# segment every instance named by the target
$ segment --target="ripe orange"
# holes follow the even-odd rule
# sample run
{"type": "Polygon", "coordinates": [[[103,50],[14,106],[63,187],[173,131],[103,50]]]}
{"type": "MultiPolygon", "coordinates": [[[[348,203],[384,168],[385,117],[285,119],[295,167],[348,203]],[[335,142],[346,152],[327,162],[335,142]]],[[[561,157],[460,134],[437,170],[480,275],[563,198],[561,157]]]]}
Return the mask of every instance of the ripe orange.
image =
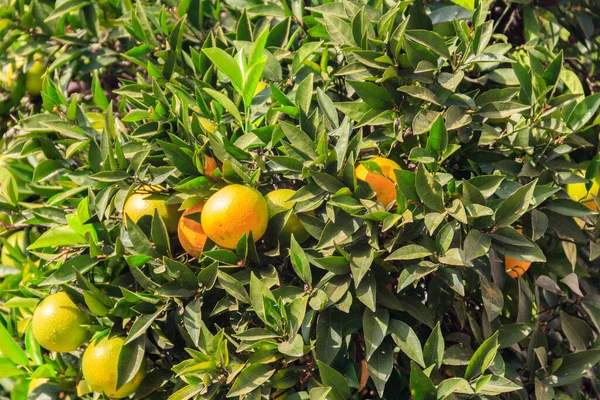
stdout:
{"type": "Polygon", "coordinates": [[[176,233],[180,214],[178,204],[165,204],[168,196],[160,192],[160,188],[155,186],[146,186],[141,188],[128,198],[123,209],[123,213],[129,216],[134,223],[141,225],[142,229],[148,229],[150,221],[154,215],[155,208],[162,218],[169,233],[176,233]]]}
{"type": "Polygon", "coordinates": [[[82,360],[82,371],[86,382],[90,389],[99,393],[104,393],[110,398],[123,398],[128,396],[134,392],[140,385],[146,373],[145,363],[143,362],[135,376],[117,390],[118,376],[118,368],[119,358],[125,342],[125,337],[119,336],[110,338],[107,335],[96,342],[92,342],[85,351],[82,360]]]}
{"type": "Polygon", "coordinates": [[[203,210],[204,202],[202,202],[192,206],[184,211],[179,221],[178,228],[178,237],[181,244],[185,251],[194,258],[199,258],[201,254],[206,241],[207,237],[199,221],[200,217],[198,214],[191,217],[186,217],[186,216],[199,213],[203,210]]]}
{"type": "Polygon", "coordinates": [[[525,273],[529,268],[531,266],[531,262],[527,262],[510,258],[512,257],[505,256],[505,268],[507,273],[513,278],[517,278],[525,273]]]}
{"type": "Polygon", "coordinates": [[[376,199],[386,206],[396,201],[396,177],[393,171],[402,169],[395,161],[386,158],[376,157],[377,158],[368,159],[367,161],[377,164],[381,170],[382,174],[369,171],[365,166],[361,164],[356,167],[355,172],[357,179],[364,181],[370,184],[376,194],[376,199]]]}
{"type": "MultiPolygon", "coordinates": [[[[296,202],[294,201],[288,201],[296,192],[291,189],[278,189],[268,193],[265,197],[269,211],[269,218],[270,218],[279,213],[292,209],[296,202]]],[[[299,244],[308,239],[310,235],[305,229],[296,213],[292,213],[281,232],[279,239],[285,243],[289,242],[292,233],[299,244]]]]}
{"type": "MultiPolygon", "coordinates": [[[[528,262],[514,259],[508,256],[505,256],[505,270],[511,277],[515,279],[524,274],[528,270],[531,265],[531,262],[528,262]]],[[[522,234],[522,229],[518,228],[517,231],[522,234]]]]}
{"type": "Polygon", "coordinates": [[[88,332],[82,325],[89,323],[89,318],[87,314],[78,308],[76,304],[72,301],[66,293],[62,292],[58,292],[47,297],[36,307],[32,320],[32,328],[33,334],[38,343],[47,350],[59,352],[68,352],[77,349],[87,338],[88,332]]]}
{"type": "Polygon", "coordinates": [[[210,197],[204,206],[201,216],[201,224],[207,236],[213,241],[224,248],[231,249],[235,248],[240,238],[246,233],[252,232],[254,240],[258,241],[264,234],[267,228],[269,213],[267,203],[259,191],[253,188],[237,184],[233,184],[222,188],[210,197]]]}

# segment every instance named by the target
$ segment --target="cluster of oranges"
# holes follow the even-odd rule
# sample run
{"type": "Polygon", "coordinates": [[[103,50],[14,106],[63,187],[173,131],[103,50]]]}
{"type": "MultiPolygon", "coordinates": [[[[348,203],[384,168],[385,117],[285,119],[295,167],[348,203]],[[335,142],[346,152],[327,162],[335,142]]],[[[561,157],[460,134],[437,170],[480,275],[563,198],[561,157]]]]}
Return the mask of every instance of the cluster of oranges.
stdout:
{"type": "MultiPolygon", "coordinates": [[[[37,342],[47,350],[59,352],[67,352],[75,350],[83,344],[89,336],[86,327],[90,322],[89,316],[77,306],[65,292],[58,292],[47,297],[36,307],[32,321],[32,331],[37,342]]],[[[91,342],[84,352],[82,359],[82,370],[85,381],[89,390],[105,394],[110,398],[118,399],[126,397],[133,393],[140,385],[145,375],[145,364],[141,365],[137,373],[126,383],[118,387],[118,367],[125,342],[124,336],[104,337],[91,342]]],[[[35,387],[45,383],[46,379],[41,378],[30,383],[29,390],[33,391],[35,387]]]]}
{"type": "MultiPolygon", "coordinates": [[[[136,224],[144,218],[152,218],[157,212],[163,220],[170,235],[177,233],[181,246],[192,257],[199,258],[208,239],[225,249],[234,249],[243,235],[252,233],[252,237],[256,242],[265,234],[270,218],[280,213],[292,210],[296,203],[293,198],[295,191],[290,189],[278,189],[270,192],[264,196],[257,190],[248,186],[233,184],[222,187],[206,200],[193,205],[181,213],[178,204],[168,204],[167,196],[154,187],[144,187],[129,197],[122,212],[136,224]]],[[[79,308],[65,292],[59,292],[46,297],[36,308],[32,322],[33,333],[39,344],[50,351],[65,352],[75,350],[84,343],[88,336],[86,325],[90,323],[88,315],[79,308]]],[[[105,336],[90,343],[83,354],[82,367],[84,378],[90,390],[104,393],[111,398],[124,398],[134,392],[143,380],[146,370],[143,364],[133,379],[117,388],[119,358],[124,347],[125,339],[120,336],[105,336]]],[[[396,162],[385,158],[378,157],[356,167],[355,173],[357,178],[370,184],[374,191],[377,200],[387,207],[396,201],[396,188],[397,180],[394,171],[402,169],[396,162]]],[[[291,213],[279,237],[281,241],[289,241],[292,234],[299,243],[310,237],[297,214],[291,213]]],[[[567,193],[574,199],[596,209],[593,195],[597,194],[600,186],[596,181],[588,192],[584,184],[567,185],[567,193]]],[[[506,272],[515,279],[526,272],[531,263],[505,257],[506,272]]],[[[219,167],[213,158],[205,156],[205,175],[217,180],[213,172],[219,167]]],[[[15,236],[13,242],[16,247],[22,238],[15,236]]]]}
{"type": "MultiPolygon", "coordinates": [[[[258,241],[266,231],[269,219],[277,214],[294,208],[295,202],[292,198],[296,191],[289,189],[278,189],[270,192],[263,197],[260,192],[247,186],[234,184],[224,187],[215,193],[205,202],[200,202],[188,208],[180,215],[177,204],[165,204],[166,196],[162,194],[157,194],[153,188],[140,190],[130,197],[123,210],[135,223],[145,217],[152,217],[156,209],[165,222],[167,229],[171,234],[177,232],[181,246],[191,257],[199,258],[208,238],[221,247],[232,250],[243,235],[252,232],[253,240],[258,241]]],[[[402,169],[395,161],[381,157],[375,157],[356,167],[355,174],[358,179],[369,183],[374,191],[377,200],[387,207],[396,202],[396,191],[397,179],[394,171],[402,169]]],[[[600,186],[595,180],[591,189],[587,190],[584,183],[568,184],[565,189],[571,198],[584,204],[593,209],[597,209],[593,196],[598,194],[600,186]]],[[[281,233],[280,240],[286,242],[293,235],[300,244],[310,236],[296,214],[291,214],[281,233]]],[[[505,267],[508,274],[514,278],[524,274],[530,266],[530,262],[514,259],[507,256],[505,260],[505,267]]],[[[205,157],[205,174],[215,180],[214,170],[219,167],[212,157],[205,157]]]]}
{"type": "MultiPolygon", "coordinates": [[[[157,212],[162,218],[169,233],[177,233],[181,246],[190,256],[198,258],[201,254],[207,239],[226,249],[234,249],[242,236],[252,233],[252,237],[256,242],[265,234],[270,218],[278,214],[293,209],[296,203],[293,198],[296,192],[291,189],[278,189],[270,192],[264,196],[256,189],[238,184],[231,184],[217,191],[205,201],[199,202],[186,209],[180,216],[179,204],[168,204],[166,195],[160,193],[160,188],[150,187],[142,188],[128,198],[123,211],[133,222],[138,223],[145,218],[150,218],[157,212]]],[[[377,200],[388,206],[396,200],[396,178],[393,170],[399,170],[400,166],[393,161],[385,158],[375,158],[368,161],[378,164],[380,171],[370,171],[362,164],[356,168],[356,175],[358,179],[368,182],[374,189],[377,200]]],[[[299,244],[307,239],[309,235],[297,214],[291,213],[278,239],[283,242],[289,241],[292,235],[299,244]]],[[[215,180],[214,171],[218,166],[212,157],[205,157],[205,175],[215,180]]],[[[311,210],[308,214],[315,214],[311,210]]]]}

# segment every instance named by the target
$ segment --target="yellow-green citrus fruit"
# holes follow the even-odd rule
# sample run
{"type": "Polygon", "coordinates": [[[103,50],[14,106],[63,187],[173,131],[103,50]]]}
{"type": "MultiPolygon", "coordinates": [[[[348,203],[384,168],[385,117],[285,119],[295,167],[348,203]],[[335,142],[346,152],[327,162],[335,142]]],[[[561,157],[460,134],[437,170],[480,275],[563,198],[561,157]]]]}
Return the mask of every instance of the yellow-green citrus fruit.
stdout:
{"type": "Polygon", "coordinates": [[[123,398],[128,396],[134,392],[140,385],[146,373],[145,362],[143,362],[135,376],[128,382],[123,385],[117,390],[118,376],[118,366],[119,358],[125,342],[125,338],[121,336],[111,337],[105,336],[96,342],[92,341],[85,351],[82,360],[82,370],[84,378],[89,388],[98,393],[104,393],[110,398],[123,398]]]}
{"type": "Polygon", "coordinates": [[[375,192],[377,200],[384,204],[386,207],[391,203],[396,201],[396,177],[393,171],[402,169],[395,161],[386,158],[376,157],[365,161],[373,162],[378,165],[382,173],[374,172],[369,171],[365,166],[361,164],[356,167],[355,172],[356,178],[369,183],[375,192]]]}
{"type": "Polygon", "coordinates": [[[3,68],[3,72],[7,88],[11,88],[12,84],[13,78],[15,74],[14,68],[12,63],[8,63],[10,64],[6,64],[3,68]]]}
{"type": "Polygon", "coordinates": [[[268,206],[260,192],[253,188],[237,184],[233,184],[222,188],[210,197],[204,206],[201,216],[201,223],[204,231],[211,240],[224,248],[231,249],[235,248],[242,235],[252,232],[254,241],[258,241],[265,233],[268,223],[268,206]]]}
{"type": "Polygon", "coordinates": [[[179,221],[178,228],[178,236],[180,243],[186,252],[194,258],[198,258],[201,254],[206,241],[207,237],[199,221],[200,215],[192,215],[195,214],[199,214],[203,209],[204,203],[202,202],[194,205],[184,211],[179,221]]]}
{"type": "Polygon", "coordinates": [[[27,393],[30,394],[37,388],[42,385],[48,382],[48,379],[46,378],[34,378],[30,380],[28,387],[27,393]]]}
{"type": "MultiPolygon", "coordinates": [[[[29,240],[27,244],[25,240],[26,236],[25,234],[25,230],[21,230],[12,234],[6,239],[9,245],[14,248],[19,249],[24,254],[26,246],[32,243],[37,238],[37,234],[30,231],[29,236],[29,240]]],[[[15,259],[11,257],[9,247],[4,245],[0,253],[0,263],[3,265],[15,268],[21,269],[21,267],[15,259]]]]}
{"type": "Polygon", "coordinates": [[[206,131],[210,133],[214,133],[217,131],[218,127],[213,121],[207,118],[203,117],[199,117],[199,120],[201,125],[206,131]]]}
{"type": "Polygon", "coordinates": [[[37,60],[33,64],[26,72],[26,80],[25,84],[26,90],[29,94],[35,96],[40,94],[42,89],[43,76],[45,72],[45,67],[42,61],[37,60]]]}
{"type": "Polygon", "coordinates": [[[583,204],[596,211],[598,210],[597,204],[593,198],[593,196],[598,196],[600,188],[597,178],[592,181],[592,185],[589,191],[587,189],[585,183],[566,184],[566,191],[570,198],[583,204]]]}
{"type": "Polygon", "coordinates": [[[267,87],[267,83],[260,81],[260,83],[259,81],[255,90],[254,96],[255,96],[262,92],[267,87]]]}
{"type": "Polygon", "coordinates": [[[35,310],[32,321],[32,328],[33,334],[38,343],[47,350],[59,352],[68,352],[77,349],[87,338],[88,332],[82,325],[89,323],[89,318],[87,314],[78,308],[76,304],[63,291],[49,296],[39,303],[35,310]]]}
{"type": "MultiPolygon", "coordinates": [[[[268,193],[265,197],[269,211],[269,218],[271,218],[275,215],[293,208],[295,204],[295,201],[288,201],[296,192],[291,189],[278,189],[268,193]]],[[[304,227],[296,213],[292,213],[286,223],[280,234],[280,239],[284,242],[288,242],[293,234],[298,243],[301,243],[309,238],[309,234],[304,227]]]]}
{"type": "Polygon", "coordinates": [[[152,187],[145,187],[130,196],[126,202],[123,211],[125,215],[129,216],[134,223],[141,225],[143,230],[149,228],[149,222],[154,215],[156,209],[164,222],[167,230],[171,234],[176,232],[179,219],[181,214],[178,209],[179,204],[165,204],[168,196],[158,191],[158,188],[152,187]],[[148,223],[146,227],[145,223],[148,223]]]}

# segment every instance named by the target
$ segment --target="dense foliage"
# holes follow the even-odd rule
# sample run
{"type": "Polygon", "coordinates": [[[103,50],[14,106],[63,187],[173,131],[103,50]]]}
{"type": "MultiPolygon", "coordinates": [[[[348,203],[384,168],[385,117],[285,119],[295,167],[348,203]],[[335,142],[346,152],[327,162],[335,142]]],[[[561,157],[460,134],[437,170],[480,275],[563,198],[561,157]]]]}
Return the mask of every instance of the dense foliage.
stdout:
{"type": "Polygon", "coordinates": [[[597,91],[600,10],[595,1],[380,1],[368,0],[324,1],[194,0],[170,1],[0,0],[0,212],[2,259],[0,270],[0,398],[93,398],[80,370],[83,347],[66,354],[41,349],[30,327],[34,308],[51,293],[63,291],[89,316],[90,341],[106,336],[127,338],[118,365],[120,386],[145,366],[146,376],[134,397],[157,399],[389,399],[598,398],[597,364],[600,360],[600,290],[597,188],[600,95],[597,91]],[[125,203],[139,188],[155,188],[182,211],[208,198],[215,190],[232,183],[254,186],[263,194],[282,188],[294,189],[295,207],[272,215],[265,235],[255,243],[252,235],[243,235],[233,250],[208,242],[198,260],[187,255],[160,215],[138,224],[122,214],[125,203]],[[383,173],[374,155],[397,161],[395,200],[386,207],[375,200],[373,187],[355,176],[359,164],[375,175],[383,173]],[[310,237],[304,242],[280,236],[286,222],[296,215],[310,237]],[[585,204],[565,188],[569,184],[592,191],[585,204]],[[532,267],[506,274],[508,260],[532,267]],[[217,169],[208,173],[208,160],[215,159],[217,169]],[[35,389],[31,381],[46,377],[35,389]]]}

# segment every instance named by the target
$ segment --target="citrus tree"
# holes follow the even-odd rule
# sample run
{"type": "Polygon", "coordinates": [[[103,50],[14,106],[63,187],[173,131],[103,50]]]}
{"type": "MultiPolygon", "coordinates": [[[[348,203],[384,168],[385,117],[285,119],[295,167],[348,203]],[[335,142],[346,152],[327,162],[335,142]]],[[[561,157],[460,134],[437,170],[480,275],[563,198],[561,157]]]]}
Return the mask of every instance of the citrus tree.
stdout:
{"type": "MultiPolygon", "coordinates": [[[[597,398],[600,324],[598,213],[599,168],[598,133],[600,98],[593,84],[594,38],[571,37],[559,13],[588,16],[594,10],[559,5],[549,11],[542,6],[481,0],[423,1],[163,1],[3,0],[0,4],[0,226],[0,397],[13,400],[61,398],[238,399],[392,399],[597,398]]],[[[583,31],[594,33],[580,16],[583,31]]]]}

